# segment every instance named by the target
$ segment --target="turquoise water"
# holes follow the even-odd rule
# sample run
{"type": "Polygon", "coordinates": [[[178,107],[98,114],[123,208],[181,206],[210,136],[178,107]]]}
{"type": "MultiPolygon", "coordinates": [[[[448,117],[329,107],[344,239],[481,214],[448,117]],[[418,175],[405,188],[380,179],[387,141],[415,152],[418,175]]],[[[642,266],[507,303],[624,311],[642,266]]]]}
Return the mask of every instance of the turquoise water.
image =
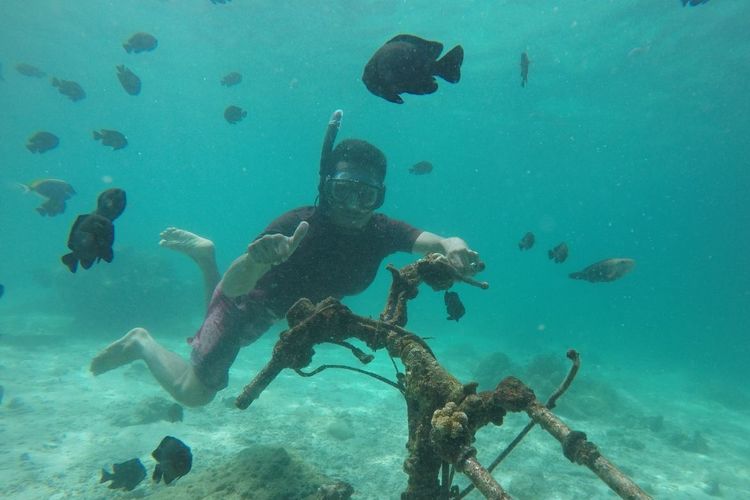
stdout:
{"type": "MultiPolygon", "coordinates": [[[[222,6],[203,0],[118,2],[81,0],[1,2],[0,8],[0,207],[0,281],[5,287],[0,316],[26,318],[36,315],[71,317],[75,328],[50,334],[88,339],[91,354],[133,326],[157,327],[167,339],[192,335],[202,316],[200,280],[189,262],[157,247],[159,231],[168,226],[182,227],[214,239],[222,270],[275,215],[315,200],[320,144],[330,112],[340,107],[345,113],[339,138],[358,137],[373,142],[387,154],[389,165],[384,213],[438,234],[463,237],[486,260],[489,291],[458,285],[468,313],[458,324],[445,322],[441,295],[424,290],[414,305],[409,329],[433,337],[448,366],[466,363],[464,346],[473,345],[479,352],[506,351],[521,358],[576,347],[589,366],[606,367],[667,393],[674,375],[703,395],[721,386],[745,402],[750,342],[744,328],[750,321],[750,246],[749,101],[746,94],[750,73],[749,3],[738,0],[715,0],[694,8],[682,8],[678,0],[591,1],[412,1],[308,2],[234,1],[222,6]],[[399,33],[410,33],[466,50],[460,84],[440,82],[437,93],[427,96],[406,95],[400,107],[370,94],[359,79],[366,61],[382,43],[399,33]],[[93,210],[98,193],[111,186],[127,190],[129,207],[116,223],[115,260],[71,275],[60,262],[74,216],[93,210]],[[65,179],[78,191],[63,215],[43,219],[33,209],[42,200],[13,186],[46,177],[65,179]],[[620,281],[598,285],[567,279],[568,273],[610,256],[635,258],[637,267],[620,281]],[[43,80],[22,76],[12,68],[19,62],[34,64],[50,75],[80,82],[88,97],[74,104],[43,80]],[[23,146],[36,130],[48,130],[61,137],[58,149],[32,156],[23,146]],[[127,55],[120,45],[137,30],[154,34],[160,42],[155,51],[127,55]],[[113,152],[91,139],[92,129],[114,128],[128,135],[129,147],[113,152]],[[125,94],[116,77],[115,66],[123,63],[140,76],[144,87],[137,98],[125,94]],[[232,103],[249,111],[246,120],[233,126],[224,121],[223,110],[232,103]],[[552,264],[545,252],[565,240],[571,251],[565,264],[552,264]],[[520,87],[519,62],[522,50],[531,58],[528,86],[520,87]],[[407,168],[424,159],[435,164],[431,175],[412,176],[407,168]],[[516,243],[527,230],[536,233],[536,247],[520,253],[516,243]],[[243,83],[227,89],[218,83],[230,70],[242,73],[243,83]]],[[[385,271],[368,291],[345,301],[365,316],[379,313],[389,281],[385,271]]],[[[400,254],[388,261],[406,265],[411,257],[400,254]]],[[[17,327],[7,320],[2,336],[12,335],[17,327]]]]}

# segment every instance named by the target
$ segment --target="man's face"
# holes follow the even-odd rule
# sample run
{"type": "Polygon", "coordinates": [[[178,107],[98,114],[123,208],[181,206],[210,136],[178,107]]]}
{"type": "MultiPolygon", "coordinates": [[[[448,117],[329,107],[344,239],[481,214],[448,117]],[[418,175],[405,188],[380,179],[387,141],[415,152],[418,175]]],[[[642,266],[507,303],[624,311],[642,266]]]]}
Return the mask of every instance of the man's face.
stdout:
{"type": "Polygon", "coordinates": [[[326,180],[325,187],[326,202],[330,208],[329,216],[336,225],[346,228],[359,229],[365,226],[369,221],[380,200],[383,187],[380,179],[373,178],[369,171],[342,161],[337,164],[334,173],[326,180]]]}

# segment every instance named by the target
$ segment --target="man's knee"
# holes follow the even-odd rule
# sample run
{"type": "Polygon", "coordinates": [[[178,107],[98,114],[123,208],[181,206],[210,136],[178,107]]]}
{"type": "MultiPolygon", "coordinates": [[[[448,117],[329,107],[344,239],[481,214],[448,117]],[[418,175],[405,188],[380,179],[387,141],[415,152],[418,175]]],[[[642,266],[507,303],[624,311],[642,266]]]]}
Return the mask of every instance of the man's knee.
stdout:
{"type": "Polygon", "coordinates": [[[185,406],[192,407],[199,407],[204,406],[208,404],[215,398],[216,392],[207,390],[204,392],[199,392],[187,394],[182,402],[185,406]]]}
{"type": "Polygon", "coordinates": [[[211,402],[216,395],[217,391],[209,388],[204,385],[197,376],[192,366],[187,372],[182,383],[182,389],[180,396],[180,402],[189,407],[197,407],[204,406],[211,402]]]}

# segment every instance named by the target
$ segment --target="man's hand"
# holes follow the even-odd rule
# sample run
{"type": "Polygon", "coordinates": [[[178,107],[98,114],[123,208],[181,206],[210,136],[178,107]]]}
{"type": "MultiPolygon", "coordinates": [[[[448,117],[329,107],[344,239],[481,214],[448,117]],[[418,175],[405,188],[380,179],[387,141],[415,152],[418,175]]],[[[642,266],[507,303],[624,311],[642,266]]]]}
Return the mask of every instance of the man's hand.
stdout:
{"type": "Polygon", "coordinates": [[[277,265],[283,263],[292,255],[308,232],[309,226],[308,222],[302,221],[295,230],[294,234],[290,238],[281,234],[272,234],[263,236],[249,245],[247,251],[249,258],[256,263],[260,264],[277,265]]]}
{"type": "Polygon", "coordinates": [[[464,240],[456,237],[442,239],[441,243],[443,247],[444,253],[450,264],[463,276],[472,276],[484,269],[484,264],[480,259],[478,253],[470,249],[464,240]]]}

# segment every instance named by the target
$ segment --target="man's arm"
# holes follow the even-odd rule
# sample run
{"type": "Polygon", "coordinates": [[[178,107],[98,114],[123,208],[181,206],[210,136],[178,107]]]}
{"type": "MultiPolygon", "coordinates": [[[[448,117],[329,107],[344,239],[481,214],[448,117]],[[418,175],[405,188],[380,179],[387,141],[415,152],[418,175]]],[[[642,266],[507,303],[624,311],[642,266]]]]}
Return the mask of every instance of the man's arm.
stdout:
{"type": "Polygon", "coordinates": [[[225,273],[218,285],[222,293],[231,299],[248,293],[255,285],[260,278],[271,268],[271,264],[263,264],[256,262],[250,257],[249,253],[245,253],[233,261],[225,273]]]}
{"type": "Polygon", "coordinates": [[[479,271],[480,263],[479,254],[469,248],[466,242],[460,238],[456,237],[445,238],[430,232],[424,230],[417,238],[412,248],[412,253],[428,254],[429,253],[438,253],[444,255],[460,274],[469,276],[474,274],[479,271]]]}
{"type": "Polygon", "coordinates": [[[218,285],[222,293],[231,299],[248,293],[262,276],[274,265],[280,264],[288,259],[297,248],[309,229],[309,224],[303,220],[298,226],[292,236],[288,237],[281,234],[268,234],[251,243],[246,253],[234,260],[218,285]]]}

